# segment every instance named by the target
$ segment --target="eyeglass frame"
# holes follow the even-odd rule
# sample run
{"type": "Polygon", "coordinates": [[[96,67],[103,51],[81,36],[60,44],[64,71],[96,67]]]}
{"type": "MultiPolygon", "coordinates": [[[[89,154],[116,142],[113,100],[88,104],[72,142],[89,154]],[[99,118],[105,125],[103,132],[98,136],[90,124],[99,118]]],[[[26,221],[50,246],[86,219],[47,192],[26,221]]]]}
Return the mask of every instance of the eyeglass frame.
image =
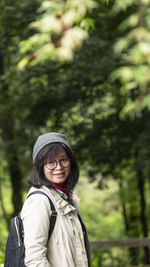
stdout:
{"type": "Polygon", "coordinates": [[[48,165],[48,161],[45,162],[46,167],[49,169],[49,170],[53,170],[57,168],[58,164],[59,163],[62,168],[66,168],[70,167],[71,163],[70,158],[63,158],[62,160],[61,158],[58,162],[57,160],[53,160],[55,163],[55,167],[51,169],[49,168],[48,168],[47,163],[48,165]],[[66,160],[67,159],[69,164],[68,166],[64,167],[61,162],[62,161],[65,159],[66,160]]]}

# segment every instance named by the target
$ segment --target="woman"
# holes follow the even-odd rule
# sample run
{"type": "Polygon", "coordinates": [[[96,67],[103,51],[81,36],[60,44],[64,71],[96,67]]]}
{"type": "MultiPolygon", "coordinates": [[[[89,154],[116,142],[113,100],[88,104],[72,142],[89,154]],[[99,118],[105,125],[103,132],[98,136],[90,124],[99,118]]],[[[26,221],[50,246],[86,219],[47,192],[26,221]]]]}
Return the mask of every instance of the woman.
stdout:
{"type": "Polygon", "coordinates": [[[47,197],[42,194],[33,194],[28,198],[26,199],[22,209],[21,216],[23,222],[24,230],[25,256],[25,263],[27,267],[90,267],[89,252],[89,248],[87,234],[85,227],[79,214],[79,200],[77,196],[73,194],[73,190],[78,180],[79,174],[78,167],[70,146],[64,134],[51,132],[39,136],[34,146],[33,155],[33,165],[28,179],[28,183],[31,187],[29,191],[28,195],[37,190],[44,192],[52,201],[56,209],[57,215],[55,226],[51,236],[48,240],[48,235],[50,227],[50,222],[49,218],[52,213],[49,202],[47,197]]]}

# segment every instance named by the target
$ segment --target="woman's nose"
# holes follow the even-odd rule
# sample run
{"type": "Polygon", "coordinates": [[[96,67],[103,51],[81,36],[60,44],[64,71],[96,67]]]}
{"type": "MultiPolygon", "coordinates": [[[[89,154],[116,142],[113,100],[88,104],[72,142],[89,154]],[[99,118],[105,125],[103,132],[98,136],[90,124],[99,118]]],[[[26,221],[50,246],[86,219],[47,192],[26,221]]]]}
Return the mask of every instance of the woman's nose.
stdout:
{"type": "Polygon", "coordinates": [[[60,161],[57,161],[57,165],[55,169],[62,169],[62,166],[60,161]]]}

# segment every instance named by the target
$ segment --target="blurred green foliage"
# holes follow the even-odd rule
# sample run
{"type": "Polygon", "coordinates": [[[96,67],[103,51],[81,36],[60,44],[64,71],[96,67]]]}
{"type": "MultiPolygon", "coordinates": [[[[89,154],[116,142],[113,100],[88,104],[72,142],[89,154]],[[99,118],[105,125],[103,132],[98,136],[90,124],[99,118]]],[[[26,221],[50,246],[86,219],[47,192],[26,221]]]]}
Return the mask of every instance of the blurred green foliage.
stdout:
{"type": "Polygon", "coordinates": [[[119,55],[121,60],[121,64],[112,74],[112,79],[119,79],[122,85],[121,88],[122,94],[126,95],[127,99],[120,116],[124,116],[130,114],[141,114],[141,110],[146,109],[150,110],[149,88],[149,84],[150,80],[149,76],[150,58],[150,21],[149,17],[150,13],[150,4],[149,0],[137,0],[131,1],[125,0],[122,4],[118,4],[118,1],[115,1],[112,10],[112,15],[115,15],[125,9],[127,10],[127,14],[126,18],[122,21],[118,27],[118,31],[122,34],[121,35],[116,42],[114,48],[114,52],[119,55]]]}
{"type": "MultiPolygon", "coordinates": [[[[0,185],[0,202],[1,206],[0,215],[0,228],[1,234],[0,245],[4,251],[4,246],[10,217],[18,213],[22,205],[26,190],[25,179],[32,164],[32,148],[36,138],[39,134],[50,131],[59,131],[65,133],[69,139],[80,166],[82,177],[77,190],[81,198],[81,210],[89,231],[90,240],[106,240],[119,238],[140,237],[149,237],[150,229],[149,223],[150,217],[149,184],[150,158],[149,146],[150,142],[150,129],[149,60],[150,51],[149,22],[150,0],[114,1],[82,1],[82,5],[78,5],[78,1],[67,1],[68,5],[67,10],[63,1],[51,1],[33,0],[29,2],[20,0],[14,2],[2,0],[0,4],[0,58],[0,185]],[[69,24],[69,28],[63,29],[62,20],[69,24]],[[63,47],[62,57],[57,53],[63,47]]],[[[93,267],[97,267],[112,262],[122,267],[125,263],[136,264],[149,264],[149,251],[147,247],[141,250],[134,249],[125,251],[109,250],[95,251],[92,257],[93,267]]],[[[3,258],[3,252],[1,252],[0,257],[3,258]]]]}
{"type": "Polygon", "coordinates": [[[26,40],[20,43],[20,51],[23,55],[24,53],[30,54],[22,59],[19,64],[19,68],[23,70],[29,62],[33,66],[39,62],[44,61],[48,58],[52,60],[57,60],[61,62],[69,61],[73,59],[74,50],[81,46],[83,42],[87,37],[87,30],[94,27],[94,20],[86,15],[97,6],[96,1],[90,0],[83,0],[82,2],[79,0],[70,0],[68,1],[43,1],[41,5],[37,11],[39,14],[37,20],[32,22],[29,26],[31,29],[35,29],[35,34],[26,40]]]}

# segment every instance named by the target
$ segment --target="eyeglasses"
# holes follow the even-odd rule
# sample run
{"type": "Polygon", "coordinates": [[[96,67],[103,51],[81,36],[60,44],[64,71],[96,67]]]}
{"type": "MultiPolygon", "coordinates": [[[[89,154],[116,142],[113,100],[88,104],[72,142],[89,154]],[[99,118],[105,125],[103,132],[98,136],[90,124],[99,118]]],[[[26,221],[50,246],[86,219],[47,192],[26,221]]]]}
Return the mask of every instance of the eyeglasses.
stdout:
{"type": "Polygon", "coordinates": [[[70,166],[70,159],[68,158],[64,158],[58,161],[54,160],[47,161],[45,164],[48,169],[51,170],[55,169],[57,166],[59,161],[60,166],[64,168],[66,168],[70,166]]]}

